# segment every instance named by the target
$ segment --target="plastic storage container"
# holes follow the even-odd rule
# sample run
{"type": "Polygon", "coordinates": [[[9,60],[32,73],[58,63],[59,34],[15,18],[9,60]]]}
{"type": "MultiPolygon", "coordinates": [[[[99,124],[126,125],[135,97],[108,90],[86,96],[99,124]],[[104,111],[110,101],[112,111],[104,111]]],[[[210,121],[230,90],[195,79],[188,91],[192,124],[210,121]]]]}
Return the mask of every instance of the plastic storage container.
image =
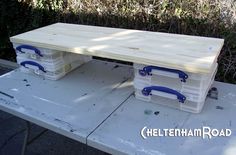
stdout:
{"type": "Polygon", "coordinates": [[[208,87],[208,84],[217,69],[218,64],[216,62],[209,74],[201,74],[185,72],[178,70],[171,69],[159,67],[151,66],[147,66],[138,64],[134,64],[135,77],[134,80],[137,83],[144,83],[145,85],[149,85],[153,84],[161,86],[169,87],[170,88],[178,91],[182,93],[187,92],[192,92],[192,93],[205,91],[208,87]]]}
{"type": "MultiPolygon", "coordinates": [[[[168,87],[164,85],[160,85],[159,86],[160,82],[157,84],[158,79],[154,80],[151,80],[147,82],[144,81],[139,79],[139,77],[136,81],[136,76],[134,82],[135,94],[136,98],[144,101],[157,103],[160,104],[168,106],[185,111],[191,112],[193,113],[197,113],[201,112],[202,109],[205,102],[206,97],[211,86],[214,80],[215,75],[217,70],[217,63],[214,68],[215,68],[212,72],[210,77],[206,76],[205,77],[201,75],[195,75],[201,77],[201,79],[200,80],[194,79],[195,82],[198,81],[198,86],[202,86],[201,88],[196,87],[196,86],[191,89],[191,86],[187,89],[181,89],[179,90],[175,84],[176,82],[176,78],[172,78],[171,82],[171,78],[167,76],[166,79],[176,88],[170,87],[172,86],[168,87]],[[201,84],[205,83],[205,87],[201,84]]],[[[160,79],[164,81],[164,83],[168,83],[163,79],[162,78],[160,79]]],[[[136,71],[135,75],[136,73],[137,75],[137,69],[136,71]]]]}
{"type": "Polygon", "coordinates": [[[13,46],[16,52],[17,56],[24,57],[24,58],[28,58],[36,60],[50,62],[57,61],[63,59],[64,56],[70,54],[74,54],[72,53],[66,52],[54,50],[32,46],[31,45],[21,44],[13,43],[13,46]]]}
{"type": "Polygon", "coordinates": [[[22,72],[39,75],[51,80],[57,80],[59,79],[74,69],[87,62],[91,60],[91,57],[77,54],[73,55],[69,54],[70,55],[66,55],[61,59],[57,59],[56,61],[50,62],[43,61],[37,60],[32,60],[32,59],[19,56],[17,56],[17,63],[20,64],[20,69],[22,72]]]}

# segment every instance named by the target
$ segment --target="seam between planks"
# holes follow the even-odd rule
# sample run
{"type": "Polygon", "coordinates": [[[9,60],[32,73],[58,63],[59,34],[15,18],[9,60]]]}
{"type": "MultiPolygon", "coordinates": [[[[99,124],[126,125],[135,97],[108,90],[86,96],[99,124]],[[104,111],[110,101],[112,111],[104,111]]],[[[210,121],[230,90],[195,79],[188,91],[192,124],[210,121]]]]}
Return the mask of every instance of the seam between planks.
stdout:
{"type": "Polygon", "coordinates": [[[124,99],[125,100],[121,102],[108,116],[99,124],[98,125],[98,126],[91,131],[92,132],[88,134],[88,136],[86,136],[86,146],[88,146],[88,139],[90,135],[94,133],[108,118],[122,106],[133,94],[134,96],[134,92],[131,92],[128,97],[124,99]]]}

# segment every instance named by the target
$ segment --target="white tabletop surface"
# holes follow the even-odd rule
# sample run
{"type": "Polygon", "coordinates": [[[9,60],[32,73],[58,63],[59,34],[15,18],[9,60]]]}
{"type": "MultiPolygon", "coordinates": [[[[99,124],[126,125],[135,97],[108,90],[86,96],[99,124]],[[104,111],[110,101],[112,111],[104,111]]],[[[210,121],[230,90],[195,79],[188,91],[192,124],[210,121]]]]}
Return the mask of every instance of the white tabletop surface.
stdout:
{"type": "Polygon", "coordinates": [[[0,104],[0,109],[49,129],[76,140],[85,143],[88,135],[122,103],[125,99],[129,97],[133,90],[129,82],[126,82],[132,74],[132,67],[126,67],[112,63],[108,63],[94,60],[73,71],[63,78],[57,81],[52,81],[41,78],[43,77],[32,76],[27,74],[21,73],[18,69],[1,76],[0,77],[0,104]]]}
{"type": "Polygon", "coordinates": [[[236,120],[235,122],[236,114],[236,86],[217,82],[213,85],[218,88],[219,94],[219,98],[218,100],[207,98],[205,107],[200,114],[192,114],[185,112],[150,103],[146,103],[138,100],[132,96],[100,126],[88,137],[88,145],[113,154],[118,154],[163,155],[188,155],[192,154],[197,155],[216,155],[220,154],[225,155],[236,155],[236,120]],[[211,139],[203,139],[200,137],[148,137],[147,139],[143,139],[140,134],[141,129],[146,126],[149,128],[158,128],[162,129],[167,128],[180,128],[189,129],[200,128],[203,126],[207,126],[219,129],[224,128],[228,128],[232,130],[232,135],[229,137],[215,137],[211,139]],[[160,114],[155,115],[156,110],[160,114]]]}
{"type": "Polygon", "coordinates": [[[236,124],[235,120],[236,112],[236,86],[223,83],[215,82],[214,86],[218,88],[219,94],[218,100],[208,98],[205,106],[203,110],[200,114],[193,114],[150,103],[140,101],[134,98],[132,83],[130,82],[133,72],[132,67],[123,66],[113,63],[108,63],[94,60],[82,66],[65,77],[58,81],[50,81],[42,78],[21,73],[18,69],[1,76],[0,77],[0,109],[49,129],[56,132],[106,152],[114,154],[145,154],[149,155],[156,154],[158,155],[163,154],[169,155],[176,154],[187,155],[191,154],[202,155],[216,154],[229,155],[235,155],[236,149],[236,124]],[[210,139],[203,139],[199,137],[150,137],[143,139],[140,134],[141,129],[146,126],[149,128],[189,128],[193,129],[208,126],[212,128],[228,128],[232,130],[232,135],[229,137],[217,137],[210,139]]]}

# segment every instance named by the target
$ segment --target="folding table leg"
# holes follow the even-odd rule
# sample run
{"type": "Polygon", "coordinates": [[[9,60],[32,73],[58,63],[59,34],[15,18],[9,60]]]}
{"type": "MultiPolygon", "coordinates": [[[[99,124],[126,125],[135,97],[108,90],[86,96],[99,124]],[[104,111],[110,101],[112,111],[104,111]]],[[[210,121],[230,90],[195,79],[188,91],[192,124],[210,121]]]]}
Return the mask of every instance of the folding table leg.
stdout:
{"type": "Polygon", "coordinates": [[[28,121],[26,121],[26,124],[25,135],[22,147],[21,154],[21,155],[25,155],[26,150],[28,145],[32,143],[36,140],[46,132],[49,130],[47,129],[46,129],[41,132],[30,140],[29,139],[30,134],[31,130],[31,123],[28,121]]]}
{"type": "Polygon", "coordinates": [[[21,155],[25,155],[25,153],[28,141],[30,132],[30,122],[28,121],[26,121],[26,126],[25,135],[22,148],[21,155]]]}

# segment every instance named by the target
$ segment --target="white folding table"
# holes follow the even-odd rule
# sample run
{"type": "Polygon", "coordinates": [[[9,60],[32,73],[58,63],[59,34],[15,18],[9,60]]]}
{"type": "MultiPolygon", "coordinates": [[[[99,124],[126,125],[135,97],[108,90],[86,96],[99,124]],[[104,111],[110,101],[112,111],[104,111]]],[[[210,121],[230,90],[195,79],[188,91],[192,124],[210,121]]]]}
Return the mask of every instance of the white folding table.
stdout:
{"type": "Polygon", "coordinates": [[[99,61],[93,61],[72,72],[68,75],[58,81],[52,81],[44,79],[43,78],[22,73],[17,69],[4,75],[0,76],[0,109],[51,130],[63,135],[84,143],[86,143],[87,136],[93,131],[125,100],[132,94],[132,88],[131,83],[125,81],[129,80],[132,74],[132,69],[118,64],[99,61]]]}
{"type": "Polygon", "coordinates": [[[236,150],[235,118],[236,114],[236,86],[217,82],[213,83],[219,92],[218,100],[208,98],[201,114],[192,114],[150,103],[143,102],[135,99],[133,95],[132,78],[133,71],[131,66],[122,65],[114,63],[94,60],[77,69],[58,81],[50,81],[36,76],[24,74],[17,69],[4,75],[0,76],[0,109],[68,137],[106,152],[114,154],[168,154],[197,154],[235,154],[236,150]],[[203,140],[199,137],[150,137],[144,141],[140,134],[140,130],[145,126],[156,128],[198,128],[204,125],[210,126],[214,128],[230,128],[233,132],[231,136],[223,138],[217,137],[210,140],[203,140]]]}
{"type": "Polygon", "coordinates": [[[236,155],[236,120],[235,122],[236,114],[236,86],[219,82],[216,82],[212,85],[218,89],[219,93],[218,100],[209,98],[207,98],[203,111],[199,114],[194,114],[173,109],[151,103],[147,103],[137,100],[132,96],[101,125],[88,137],[88,145],[112,154],[128,154],[151,155],[208,155],[236,155]],[[208,126],[212,128],[221,129],[227,128],[232,130],[232,135],[229,137],[213,137],[210,139],[202,139],[202,137],[148,137],[147,139],[143,139],[139,132],[146,126],[149,128],[164,129],[168,128],[173,129],[177,128],[184,129],[195,129],[201,128],[204,126],[208,126]]]}

